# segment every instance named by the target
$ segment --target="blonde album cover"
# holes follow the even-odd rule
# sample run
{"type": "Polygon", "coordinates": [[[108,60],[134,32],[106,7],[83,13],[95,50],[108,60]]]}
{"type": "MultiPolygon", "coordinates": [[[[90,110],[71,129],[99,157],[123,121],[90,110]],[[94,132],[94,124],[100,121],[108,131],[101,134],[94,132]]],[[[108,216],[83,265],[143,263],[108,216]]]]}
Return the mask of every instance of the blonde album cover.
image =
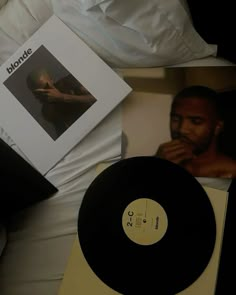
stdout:
{"type": "Polygon", "coordinates": [[[131,87],[74,33],[56,16],[52,16],[49,20],[44,23],[17,51],[14,55],[7,60],[0,68],[0,90],[1,94],[0,105],[0,124],[26,156],[36,169],[44,174],[51,168],[82,139],[131,92],[131,87]]]}

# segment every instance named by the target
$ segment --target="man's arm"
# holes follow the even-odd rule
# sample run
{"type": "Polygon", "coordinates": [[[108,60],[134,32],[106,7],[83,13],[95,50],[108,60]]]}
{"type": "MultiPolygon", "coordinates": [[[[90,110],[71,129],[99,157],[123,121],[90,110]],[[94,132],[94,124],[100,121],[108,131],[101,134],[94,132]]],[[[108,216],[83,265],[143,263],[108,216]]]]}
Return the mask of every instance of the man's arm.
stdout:
{"type": "Polygon", "coordinates": [[[91,103],[95,102],[95,98],[90,94],[83,94],[79,95],[63,93],[58,90],[59,89],[53,88],[49,88],[51,89],[36,89],[34,92],[38,97],[41,101],[52,103],[56,102],[73,103],[77,102],[82,103],[91,103]]]}

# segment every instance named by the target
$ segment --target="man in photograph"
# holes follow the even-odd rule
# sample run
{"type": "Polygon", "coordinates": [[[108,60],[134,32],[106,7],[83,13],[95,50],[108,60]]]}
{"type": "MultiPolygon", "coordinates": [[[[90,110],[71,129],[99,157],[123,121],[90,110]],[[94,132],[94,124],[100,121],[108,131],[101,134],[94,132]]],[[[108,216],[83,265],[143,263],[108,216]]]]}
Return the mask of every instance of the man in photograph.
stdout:
{"type": "Polygon", "coordinates": [[[160,145],[157,151],[156,156],[173,162],[183,167],[194,176],[203,177],[213,177],[232,178],[236,176],[236,161],[232,159],[221,151],[219,147],[219,137],[224,127],[224,120],[222,116],[217,93],[214,90],[204,86],[193,86],[182,89],[173,99],[170,112],[170,126],[171,140],[160,145]]]}
{"type": "Polygon", "coordinates": [[[59,136],[63,132],[72,124],[95,103],[96,99],[89,93],[85,87],[80,83],[70,74],[69,74],[62,78],[57,81],[53,81],[48,71],[44,68],[40,68],[32,71],[27,77],[27,85],[34,95],[42,104],[42,113],[45,119],[55,124],[59,136]]]}

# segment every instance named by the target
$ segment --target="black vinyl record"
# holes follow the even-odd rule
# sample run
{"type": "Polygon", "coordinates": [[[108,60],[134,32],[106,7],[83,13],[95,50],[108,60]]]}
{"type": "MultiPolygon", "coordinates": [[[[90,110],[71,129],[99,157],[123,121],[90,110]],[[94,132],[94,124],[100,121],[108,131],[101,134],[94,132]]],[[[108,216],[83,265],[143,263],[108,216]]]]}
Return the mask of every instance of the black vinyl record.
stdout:
{"type": "Polygon", "coordinates": [[[175,294],[187,288],[201,275],[207,266],[213,253],[216,236],[216,227],[214,211],[206,192],[196,179],[181,167],[168,161],[153,157],[135,157],[119,161],[106,169],[96,177],[86,192],[80,208],[78,220],[78,232],[79,240],[83,254],[90,267],[99,279],[116,292],[127,295],[134,294],[175,294]]]}

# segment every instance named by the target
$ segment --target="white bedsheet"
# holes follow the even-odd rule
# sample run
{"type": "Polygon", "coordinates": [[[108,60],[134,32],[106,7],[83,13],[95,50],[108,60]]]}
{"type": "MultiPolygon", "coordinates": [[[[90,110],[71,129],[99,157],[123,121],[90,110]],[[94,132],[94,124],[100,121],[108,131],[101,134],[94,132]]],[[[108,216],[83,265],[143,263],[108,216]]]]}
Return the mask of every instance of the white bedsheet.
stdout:
{"type": "Polygon", "coordinates": [[[61,282],[66,264],[77,230],[77,217],[82,198],[86,189],[96,175],[96,167],[99,162],[108,162],[112,163],[120,158],[121,150],[121,132],[120,107],[118,107],[78,145],[55,167],[48,173],[46,177],[59,188],[59,192],[52,198],[42,202],[29,209],[24,211],[16,217],[10,228],[8,235],[8,243],[4,257],[0,261],[0,295],[51,295],[56,294],[61,282]]]}
{"type": "MultiPolygon", "coordinates": [[[[57,294],[77,229],[77,216],[82,199],[86,189],[95,176],[97,163],[107,161],[112,163],[120,158],[121,140],[121,131],[120,108],[118,108],[111,114],[78,145],[55,167],[46,176],[59,188],[59,192],[52,198],[24,211],[17,217],[10,227],[6,254],[0,260],[0,295],[52,295],[57,294]]],[[[56,14],[87,42],[93,49],[109,63],[120,67],[134,65],[145,66],[161,64],[172,64],[177,61],[175,55],[179,58],[178,62],[206,56],[214,53],[215,49],[209,46],[195,34],[191,35],[191,27],[184,11],[179,7],[180,12],[185,15],[185,22],[179,26],[183,35],[174,34],[177,39],[170,37],[169,50],[169,56],[159,59],[157,48],[150,43],[145,43],[148,39],[143,38],[143,35],[127,27],[120,27],[119,23],[102,14],[99,7],[89,12],[85,11],[78,20],[78,1],[53,1],[56,14]],[[197,45],[192,52],[188,47],[183,49],[184,45],[181,38],[186,36],[187,32],[188,40],[194,38],[197,45]],[[133,45],[126,42],[134,39],[137,49],[136,55],[133,55],[133,45]],[[106,28],[109,38],[101,38],[106,28]],[[100,17],[102,18],[100,26],[96,26],[100,17]],[[93,23],[87,19],[88,13],[93,23]],[[114,26],[105,26],[109,22],[114,26]],[[117,45],[120,58],[117,57],[117,45]],[[82,29],[86,27],[86,32],[82,29]],[[92,18],[94,14],[96,18],[92,18]]],[[[51,1],[47,0],[40,1],[34,0],[9,0],[8,4],[0,10],[0,64],[10,57],[19,47],[52,13],[51,1]]],[[[227,190],[230,180],[207,179],[198,179],[203,184],[227,190]]],[[[202,60],[204,65],[231,65],[228,61],[211,58],[202,60]]],[[[110,13],[109,6],[102,6],[105,12],[110,13]]],[[[164,35],[159,31],[158,37],[165,41],[164,35]]],[[[198,61],[193,61],[188,65],[199,65],[198,61]]],[[[1,134],[6,141],[10,140],[6,134],[1,134]]],[[[161,53],[166,53],[164,41],[161,53]]],[[[21,153],[12,141],[12,147],[21,153]]],[[[173,3],[176,1],[160,1],[164,3],[173,3]]],[[[163,24],[168,18],[162,18],[163,24]]],[[[102,2],[111,3],[112,1],[96,1],[102,2]]],[[[91,3],[95,1],[87,1],[91,3]]]]}

